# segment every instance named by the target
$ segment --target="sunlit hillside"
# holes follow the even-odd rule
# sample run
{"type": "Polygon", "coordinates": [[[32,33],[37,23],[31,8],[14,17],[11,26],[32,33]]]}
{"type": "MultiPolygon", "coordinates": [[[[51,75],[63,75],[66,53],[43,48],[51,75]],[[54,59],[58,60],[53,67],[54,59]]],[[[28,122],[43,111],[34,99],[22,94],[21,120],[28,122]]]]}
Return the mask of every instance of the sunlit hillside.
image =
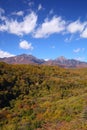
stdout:
{"type": "Polygon", "coordinates": [[[87,68],[77,69],[66,69],[55,66],[37,65],[11,65],[1,62],[0,65],[0,130],[87,130],[87,68]]]}

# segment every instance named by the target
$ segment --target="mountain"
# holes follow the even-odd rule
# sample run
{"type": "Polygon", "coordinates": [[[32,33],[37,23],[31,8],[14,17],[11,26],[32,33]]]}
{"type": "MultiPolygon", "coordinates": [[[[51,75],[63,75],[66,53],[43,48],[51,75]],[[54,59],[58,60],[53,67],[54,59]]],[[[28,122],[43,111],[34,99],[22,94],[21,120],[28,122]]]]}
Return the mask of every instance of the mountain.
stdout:
{"type": "Polygon", "coordinates": [[[57,65],[61,67],[67,68],[71,68],[82,67],[87,67],[87,62],[84,62],[73,59],[66,59],[66,58],[62,56],[60,57],[59,57],[54,60],[50,60],[45,63],[45,64],[52,65],[57,65]]]}
{"type": "Polygon", "coordinates": [[[43,59],[39,59],[31,55],[23,54],[21,55],[20,55],[12,57],[4,58],[0,58],[0,62],[1,61],[11,64],[41,64],[45,61],[43,59]]]}
{"type": "Polygon", "coordinates": [[[84,62],[73,59],[68,59],[62,56],[57,58],[53,60],[50,60],[46,61],[42,59],[39,59],[31,55],[23,54],[21,55],[20,55],[12,57],[4,58],[0,58],[0,62],[1,61],[11,64],[38,64],[51,65],[55,65],[66,68],[72,68],[83,67],[87,67],[87,62],[84,62]]]}

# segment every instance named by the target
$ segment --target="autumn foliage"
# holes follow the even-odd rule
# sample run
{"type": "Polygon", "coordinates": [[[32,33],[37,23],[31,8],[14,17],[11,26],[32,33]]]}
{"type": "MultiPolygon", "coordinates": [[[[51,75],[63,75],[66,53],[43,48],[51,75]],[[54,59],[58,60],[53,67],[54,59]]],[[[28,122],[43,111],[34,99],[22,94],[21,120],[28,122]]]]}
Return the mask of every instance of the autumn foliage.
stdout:
{"type": "Polygon", "coordinates": [[[61,68],[57,66],[35,65],[10,65],[3,62],[1,62],[0,65],[0,130],[87,130],[87,68],[71,69],[67,69],[61,68]]]}

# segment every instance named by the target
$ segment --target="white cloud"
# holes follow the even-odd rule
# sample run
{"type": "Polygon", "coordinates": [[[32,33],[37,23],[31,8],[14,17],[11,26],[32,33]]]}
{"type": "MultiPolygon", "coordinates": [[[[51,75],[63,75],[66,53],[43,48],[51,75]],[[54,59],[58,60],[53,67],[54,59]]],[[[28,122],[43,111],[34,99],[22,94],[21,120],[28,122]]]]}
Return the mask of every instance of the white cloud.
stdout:
{"type": "Polygon", "coordinates": [[[86,60],[85,59],[85,57],[78,57],[76,58],[75,59],[75,60],[82,61],[86,60]]]}
{"type": "Polygon", "coordinates": [[[78,20],[76,21],[71,23],[67,26],[67,30],[69,33],[73,33],[82,32],[86,24],[86,22],[82,23],[78,20]]]}
{"type": "Polygon", "coordinates": [[[3,32],[8,30],[8,28],[5,24],[1,24],[3,25],[0,25],[0,31],[3,32]]]}
{"type": "Polygon", "coordinates": [[[26,49],[33,50],[33,47],[31,43],[28,43],[28,41],[24,40],[19,43],[20,48],[24,49],[28,50],[26,49]]]}
{"type": "Polygon", "coordinates": [[[81,48],[76,48],[78,49],[74,49],[73,52],[75,53],[79,53],[81,50],[81,48]]]}
{"type": "Polygon", "coordinates": [[[69,36],[71,37],[65,39],[65,40],[63,41],[68,43],[72,41],[73,37],[73,35],[69,36]]]}
{"type": "Polygon", "coordinates": [[[32,32],[34,29],[36,25],[37,18],[36,14],[32,12],[32,13],[24,17],[22,22],[19,22],[15,20],[16,21],[11,20],[13,21],[7,23],[8,28],[10,33],[12,33],[18,35],[28,34],[32,32]]]}
{"type": "Polygon", "coordinates": [[[32,32],[36,26],[37,19],[37,15],[33,12],[31,12],[31,13],[23,18],[23,21],[19,22],[16,20],[11,19],[11,20],[6,19],[5,22],[5,24],[1,24],[0,27],[0,31],[6,31],[13,34],[20,35],[28,34],[32,32]]]}
{"type": "Polygon", "coordinates": [[[5,10],[1,8],[0,9],[0,20],[4,21],[5,19],[6,21],[6,17],[4,16],[5,10]]]}
{"type": "MultiPolygon", "coordinates": [[[[31,33],[32,34],[34,38],[44,38],[48,37],[53,34],[58,33],[66,35],[67,34],[71,34],[73,35],[77,33],[79,34],[80,38],[87,38],[87,21],[82,22],[79,20],[78,20],[71,22],[66,21],[61,18],[63,17],[54,16],[50,19],[47,17],[42,24],[37,25],[38,15],[35,12],[31,11],[31,13],[30,13],[25,16],[24,15],[25,12],[21,11],[11,13],[17,18],[13,19],[15,18],[7,18],[7,16],[5,16],[5,10],[1,8],[0,9],[0,31],[2,32],[6,32],[20,36],[26,35],[31,33]],[[20,22],[17,16],[22,16],[20,22]],[[37,26],[37,29],[36,27],[37,26]]],[[[71,42],[72,38],[72,36],[69,37],[71,38],[67,38],[63,41],[67,42],[71,42]]],[[[42,5],[40,3],[38,6],[38,10],[37,12],[42,9],[43,9],[42,5]]],[[[32,5],[35,3],[30,1],[30,2],[28,3],[30,7],[32,5]]],[[[50,10],[49,14],[47,15],[53,14],[53,10],[50,10]]]]}
{"type": "Polygon", "coordinates": [[[0,13],[0,20],[5,21],[6,19],[6,17],[1,15],[0,13]]]}
{"type": "Polygon", "coordinates": [[[37,29],[34,34],[35,39],[36,38],[40,38],[47,37],[52,34],[57,33],[59,33],[65,30],[65,26],[66,22],[64,20],[63,21],[61,17],[57,17],[55,16],[50,20],[47,19],[49,18],[45,19],[44,23],[41,23],[43,24],[39,27],[37,29]]]}
{"type": "Polygon", "coordinates": [[[1,50],[0,51],[0,58],[8,57],[12,57],[16,55],[11,54],[8,52],[1,50]]]}
{"type": "Polygon", "coordinates": [[[87,26],[81,34],[80,37],[85,38],[87,38],[87,26]]]}
{"type": "Polygon", "coordinates": [[[4,14],[5,12],[5,10],[1,8],[0,9],[0,14],[4,14]]]}
{"type": "Polygon", "coordinates": [[[47,58],[43,60],[47,61],[50,59],[47,58]]]}
{"type": "Polygon", "coordinates": [[[23,16],[24,12],[23,11],[19,11],[17,12],[13,12],[12,15],[23,16]]]}
{"type": "Polygon", "coordinates": [[[39,11],[43,8],[41,4],[39,4],[38,8],[38,12],[39,11]]]}
{"type": "Polygon", "coordinates": [[[73,52],[75,53],[84,52],[85,50],[85,48],[76,48],[78,49],[74,49],[73,52]]]}

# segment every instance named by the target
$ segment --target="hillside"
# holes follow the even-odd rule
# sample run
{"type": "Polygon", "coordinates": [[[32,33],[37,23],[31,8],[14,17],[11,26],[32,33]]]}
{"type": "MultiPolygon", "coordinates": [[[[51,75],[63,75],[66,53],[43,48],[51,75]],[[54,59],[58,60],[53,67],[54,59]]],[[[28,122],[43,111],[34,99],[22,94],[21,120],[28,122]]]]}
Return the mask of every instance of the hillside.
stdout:
{"type": "Polygon", "coordinates": [[[3,130],[86,130],[87,128],[87,68],[69,69],[65,69],[57,66],[39,65],[17,65],[7,64],[1,61],[0,66],[0,129],[3,130]]]}
{"type": "Polygon", "coordinates": [[[62,56],[57,58],[53,60],[51,59],[47,61],[46,61],[43,59],[36,58],[35,56],[25,54],[21,54],[23,55],[20,55],[12,57],[4,58],[0,58],[0,62],[1,61],[11,64],[32,64],[45,65],[43,64],[48,65],[54,66],[52,65],[56,66],[54,65],[59,66],[65,68],[76,68],[87,67],[87,62],[84,62],[73,59],[68,59],[62,56]]]}
{"type": "Polygon", "coordinates": [[[43,61],[45,60],[39,59],[31,55],[23,54],[21,55],[20,55],[12,57],[4,58],[0,58],[0,62],[1,61],[11,64],[41,64],[45,62],[43,61]]]}

